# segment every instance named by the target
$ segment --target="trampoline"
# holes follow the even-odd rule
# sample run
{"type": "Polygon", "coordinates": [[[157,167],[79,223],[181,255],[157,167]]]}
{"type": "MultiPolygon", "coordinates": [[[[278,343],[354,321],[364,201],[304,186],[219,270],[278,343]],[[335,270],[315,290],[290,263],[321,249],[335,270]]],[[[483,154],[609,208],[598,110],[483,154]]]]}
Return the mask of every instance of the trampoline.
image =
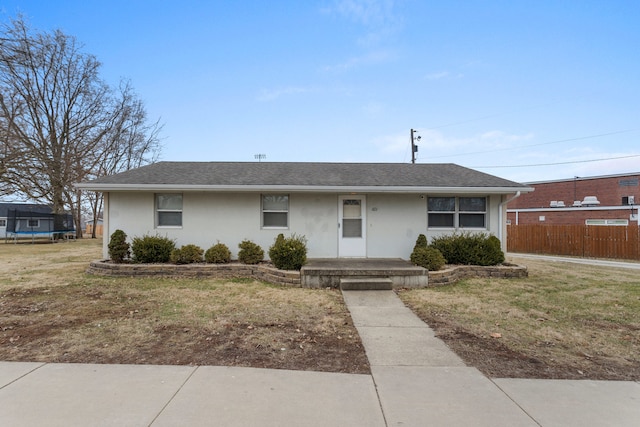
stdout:
{"type": "Polygon", "coordinates": [[[11,240],[15,243],[20,239],[31,238],[32,244],[38,239],[46,239],[53,241],[61,239],[66,239],[75,238],[75,229],[73,219],[70,214],[61,214],[45,213],[14,209],[8,209],[6,228],[6,241],[11,240]]]}

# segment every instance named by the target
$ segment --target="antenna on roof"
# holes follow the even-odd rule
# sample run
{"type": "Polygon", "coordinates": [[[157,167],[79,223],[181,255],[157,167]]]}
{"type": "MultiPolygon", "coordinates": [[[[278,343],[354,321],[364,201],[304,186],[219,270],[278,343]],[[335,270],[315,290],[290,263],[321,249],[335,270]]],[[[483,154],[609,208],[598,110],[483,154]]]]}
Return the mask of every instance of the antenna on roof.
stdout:
{"type": "Polygon", "coordinates": [[[254,156],[255,160],[256,158],[260,163],[262,159],[266,159],[266,154],[255,154],[254,156]]]}
{"type": "Polygon", "coordinates": [[[414,137],[414,133],[418,133],[418,131],[413,129],[411,129],[411,142],[412,160],[412,164],[415,164],[416,156],[417,151],[418,153],[418,147],[415,142],[420,142],[421,136],[414,137]]]}

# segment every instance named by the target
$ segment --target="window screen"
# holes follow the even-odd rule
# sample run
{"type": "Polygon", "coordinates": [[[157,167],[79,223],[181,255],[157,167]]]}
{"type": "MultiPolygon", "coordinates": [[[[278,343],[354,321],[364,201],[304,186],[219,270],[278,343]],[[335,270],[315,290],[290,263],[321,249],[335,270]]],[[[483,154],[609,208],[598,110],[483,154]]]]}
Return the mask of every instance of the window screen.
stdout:
{"type": "Polygon", "coordinates": [[[357,199],[344,199],[342,205],[342,237],[347,238],[362,238],[362,207],[361,200],[357,199]]]}
{"type": "Polygon", "coordinates": [[[454,219],[455,211],[455,197],[428,197],[428,226],[432,228],[453,228],[455,225],[454,219]]]}
{"type": "Polygon", "coordinates": [[[427,203],[428,217],[428,228],[486,228],[487,197],[428,197],[427,203]]]}
{"type": "Polygon", "coordinates": [[[268,228],[288,228],[289,199],[289,195],[262,195],[262,226],[268,228]]]}
{"type": "Polygon", "coordinates": [[[182,226],[182,213],[183,205],[182,194],[175,193],[177,194],[156,194],[156,222],[158,227],[177,227],[182,226]]]}

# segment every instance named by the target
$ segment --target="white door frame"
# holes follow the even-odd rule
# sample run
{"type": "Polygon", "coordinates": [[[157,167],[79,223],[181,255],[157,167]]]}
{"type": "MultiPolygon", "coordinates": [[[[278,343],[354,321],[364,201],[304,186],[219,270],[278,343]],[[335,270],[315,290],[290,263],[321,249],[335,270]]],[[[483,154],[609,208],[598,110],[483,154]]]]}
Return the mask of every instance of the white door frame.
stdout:
{"type": "Polygon", "coordinates": [[[367,229],[366,214],[366,195],[340,195],[338,198],[338,257],[343,257],[364,258],[367,256],[366,245],[366,233],[367,229]],[[360,233],[354,232],[360,236],[344,237],[344,212],[345,200],[360,200],[360,218],[347,218],[347,220],[360,220],[360,224],[361,228],[360,233]]]}

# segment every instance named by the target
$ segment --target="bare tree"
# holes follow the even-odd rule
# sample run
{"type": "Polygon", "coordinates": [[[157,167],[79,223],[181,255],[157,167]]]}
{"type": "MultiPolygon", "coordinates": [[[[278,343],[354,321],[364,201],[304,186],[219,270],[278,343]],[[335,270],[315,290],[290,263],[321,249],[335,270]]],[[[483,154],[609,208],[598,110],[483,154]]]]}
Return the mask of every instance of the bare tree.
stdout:
{"type": "Polygon", "coordinates": [[[10,172],[16,167],[16,160],[20,155],[17,145],[12,134],[9,130],[13,125],[13,123],[20,107],[20,103],[15,101],[15,95],[10,93],[0,93],[0,103],[5,95],[11,99],[7,104],[12,107],[12,111],[7,111],[6,114],[0,114],[0,196],[11,194],[15,191],[10,184],[10,172]]]}
{"type": "MultiPolygon", "coordinates": [[[[162,128],[159,120],[150,124],[147,119],[147,113],[141,100],[137,98],[129,82],[127,81],[120,84],[118,92],[118,104],[116,108],[120,113],[102,142],[102,148],[96,151],[98,155],[94,166],[90,173],[91,178],[109,175],[139,167],[145,164],[157,162],[161,150],[159,134],[162,128]]],[[[88,204],[94,223],[91,236],[95,238],[96,228],[103,201],[102,193],[95,193],[87,192],[88,204]]]]}
{"type": "Polygon", "coordinates": [[[89,177],[102,175],[156,160],[160,149],[158,135],[161,128],[158,123],[148,125],[144,105],[135,95],[128,82],[123,83],[115,91],[99,78],[100,62],[92,55],[83,53],[75,38],[58,31],[47,33],[33,33],[22,19],[18,18],[5,27],[0,43],[0,158],[0,189],[20,193],[31,199],[47,201],[52,205],[54,213],[63,213],[68,208],[74,215],[77,233],[81,233],[82,194],[74,189],[73,184],[89,177]]]}

